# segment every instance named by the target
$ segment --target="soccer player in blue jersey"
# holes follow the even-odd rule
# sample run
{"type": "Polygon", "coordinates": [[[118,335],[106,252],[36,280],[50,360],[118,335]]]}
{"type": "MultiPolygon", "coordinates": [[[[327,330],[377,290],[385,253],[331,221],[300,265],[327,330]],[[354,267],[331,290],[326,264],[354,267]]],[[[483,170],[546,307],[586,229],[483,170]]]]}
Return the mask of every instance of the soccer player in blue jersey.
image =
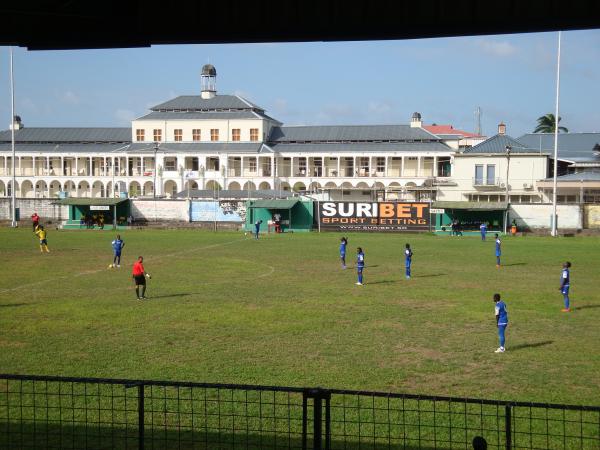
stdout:
{"type": "Polygon", "coordinates": [[[339,246],[340,257],[342,265],[342,269],[346,269],[346,263],[345,259],[346,255],[346,249],[348,242],[346,237],[342,237],[340,240],[340,248],[339,246]]]}
{"type": "Polygon", "coordinates": [[[486,240],[487,226],[486,222],[482,222],[480,225],[481,240],[484,241],[486,240]]]}
{"type": "Polygon", "coordinates": [[[120,267],[121,254],[122,250],[125,245],[124,241],[121,239],[120,235],[117,235],[116,239],[112,241],[111,245],[112,245],[113,250],[114,254],[113,263],[113,268],[116,264],[116,267],[120,267]]]}
{"type": "Polygon", "coordinates": [[[261,220],[257,220],[255,223],[255,239],[259,240],[260,225],[261,225],[263,221],[261,220]]]}
{"type": "Polygon", "coordinates": [[[494,353],[501,353],[505,352],[505,331],[508,324],[508,317],[506,304],[502,300],[501,302],[500,294],[496,293],[493,297],[495,304],[495,314],[497,323],[499,339],[500,346],[494,353]]]}
{"type": "Polygon", "coordinates": [[[496,263],[496,267],[499,268],[500,267],[501,247],[501,239],[500,241],[499,236],[496,232],[495,237],[495,247],[496,263]]]}
{"type": "Polygon", "coordinates": [[[570,273],[569,269],[571,266],[571,262],[565,262],[562,267],[561,282],[560,290],[563,295],[564,301],[564,308],[560,311],[565,312],[570,312],[570,301],[569,297],[570,279],[570,273]]]}
{"type": "Polygon", "coordinates": [[[413,253],[410,247],[410,244],[406,243],[405,248],[405,273],[406,279],[410,279],[411,277],[411,266],[413,253]]]}
{"type": "Polygon", "coordinates": [[[357,285],[363,285],[363,272],[365,261],[365,257],[363,251],[361,247],[358,247],[357,250],[357,266],[356,264],[357,270],[358,280],[356,284],[357,285]]]}

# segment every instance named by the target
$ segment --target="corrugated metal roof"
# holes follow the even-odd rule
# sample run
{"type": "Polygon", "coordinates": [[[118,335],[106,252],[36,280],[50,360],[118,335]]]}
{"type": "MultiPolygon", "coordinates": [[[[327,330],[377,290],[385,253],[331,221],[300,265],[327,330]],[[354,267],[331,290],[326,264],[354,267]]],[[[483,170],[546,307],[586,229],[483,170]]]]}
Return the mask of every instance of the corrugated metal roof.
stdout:
{"type": "MultiPolygon", "coordinates": [[[[259,153],[263,145],[261,142],[250,142],[229,143],[221,142],[176,142],[174,143],[160,143],[159,147],[159,151],[164,152],[187,152],[210,153],[259,153]]],[[[154,144],[150,142],[146,143],[142,142],[136,142],[131,144],[128,150],[129,152],[146,151],[154,151],[154,144]]]]}
{"type": "MultiPolygon", "coordinates": [[[[593,153],[593,149],[595,145],[600,145],[600,133],[558,133],[558,154],[560,159],[577,162],[600,162],[600,156],[593,153]]],[[[530,133],[519,137],[519,141],[528,146],[535,149],[550,153],[553,158],[554,146],[554,134],[550,133],[530,133]]]]}
{"type": "Polygon", "coordinates": [[[435,201],[431,203],[433,208],[450,209],[478,210],[506,210],[509,205],[505,202],[480,202],[458,201],[435,201]]]}
{"type": "Polygon", "coordinates": [[[257,200],[252,202],[248,207],[251,208],[279,209],[291,209],[301,200],[297,199],[287,199],[283,200],[277,199],[271,199],[267,200],[257,200]]]}
{"type": "MultiPolygon", "coordinates": [[[[191,189],[189,192],[189,198],[199,198],[216,199],[217,197],[220,199],[261,199],[291,197],[295,194],[289,191],[269,190],[219,190],[216,194],[214,190],[205,190],[191,189]]],[[[188,191],[184,190],[176,194],[176,198],[188,198],[188,191]]]]}
{"type": "Polygon", "coordinates": [[[407,125],[360,125],[348,126],[335,125],[331,126],[310,126],[276,127],[273,129],[269,140],[274,142],[305,141],[371,141],[375,140],[382,141],[397,140],[395,141],[418,140],[438,140],[437,137],[420,128],[412,128],[407,125]]]}
{"type": "Polygon", "coordinates": [[[111,206],[120,204],[120,203],[128,201],[130,199],[114,198],[87,198],[67,197],[69,198],[62,199],[57,202],[59,204],[64,205],[99,206],[111,206]]]}
{"type": "MultiPolygon", "coordinates": [[[[54,142],[58,143],[63,142],[131,142],[131,128],[107,128],[89,128],[85,127],[77,128],[55,128],[36,127],[30,128],[26,127],[15,131],[15,142],[54,142]]],[[[11,142],[11,130],[4,130],[0,132],[0,142],[11,142]]]]}
{"type": "Polygon", "coordinates": [[[315,144],[311,143],[301,144],[270,144],[270,146],[276,153],[316,153],[321,152],[325,153],[329,152],[344,153],[367,152],[436,152],[451,153],[455,151],[441,142],[416,142],[410,143],[406,142],[390,143],[375,143],[365,142],[363,143],[321,143],[315,144]]]}
{"type": "Polygon", "coordinates": [[[246,110],[242,111],[215,111],[193,112],[177,112],[169,111],[165,112],[159,111],[154,111],[135,120],[141,121],[146,120],[226,120],[249,119],[265,119],[274,120],[267,116],[251,110],[246,110]]]}
{"type": "MultiPolygon", "coordinates": [[[[589,172],[584,172],[569,174],[557,177],[557,181],[600,181],[600,172],[594,171],[589,172]]],[[[553,181],[552,177],[546,179],[543,181],[553,181]]]]}
{"type": "MultiPolygon", "coordinates": [[[[26,144],[16,144],[15,149],[20,153],[26,153],[30,152],[37,153],[57,153],[61,154],[80,153],[95,153],[104,154],[119,151],[126,151],[130,144],[125,143],[107,144],[103,143],[99,144],[95,143],[79,144],[26,144]]],[[[0,152],[12,152],[11,144],[5,143],[0,143],[0,152]]]]}
{"type": "Polygon", "coordinates": [[[264,109],[254,104],[239,96],[233,95],[216,95],[214,98],[204,99],[199,95],[183,95],[167,101],[158,105],[149,108],[154,111],[159,110],[204,110],[227,109],[255,109],[264,111],[264,109]]]}
{"type": "Polygon", "coordinates": [[[537,150],[529,147],[517,140],[507,135],[498,134],[468,149],[464,150],[464,154],[484,153],[487,154],[496,153],[505,154],[507,145],[511,147],[511,153],[541,153],[537,150]]]}

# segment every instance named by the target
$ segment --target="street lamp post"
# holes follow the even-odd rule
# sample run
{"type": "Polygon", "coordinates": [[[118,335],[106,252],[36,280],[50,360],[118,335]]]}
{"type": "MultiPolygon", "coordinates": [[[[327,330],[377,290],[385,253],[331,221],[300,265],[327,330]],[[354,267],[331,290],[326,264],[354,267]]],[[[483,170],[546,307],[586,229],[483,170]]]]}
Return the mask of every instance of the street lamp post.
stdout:
{"type": "Polygon", "coordinates": [[[155,200],[156,196],[156,187],[157,157],[157,153],[159,145],[156,141],[155,143],[154,148],[154,161],[153,180],[153,197],[155,200]]]}
{"type": "Polygon", "coordinates": [[[11,143],[12,151],[11,166],[12,177],[11,192],[12,220],[11,224],[13,228],[17,228],[16,205],[16,173],[15,175],[16,167],[15,134],[14,87],[13,64],[13,50],[11,45],[10,50],[10,75],[11,97],[11,143]]]}
{"type": "Polygon", "coordinates": [[[509,179],[510,157],[512,148],[509,144],[505,148],[506,158],[507,156],[506,179],[505,183],[506,191],[505,189],[506,203],[506,210],[504,224],[504,233],[507,234],[508,220],[508,211],[510,202],[509,191],[509,179]]]}

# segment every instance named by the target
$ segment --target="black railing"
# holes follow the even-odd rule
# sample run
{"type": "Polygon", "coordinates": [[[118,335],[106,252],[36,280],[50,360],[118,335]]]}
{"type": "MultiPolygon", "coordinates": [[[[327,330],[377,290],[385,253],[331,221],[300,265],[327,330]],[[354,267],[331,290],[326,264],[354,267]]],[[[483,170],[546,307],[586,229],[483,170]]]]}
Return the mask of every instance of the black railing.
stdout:
{"type": "Polygon", "coordinates": [[[357,391],[198,383],[8,375],[0,375],[0,449],[313,449],[471,449],[474,437],[484,438],[489,449],[600,449],[600,407],[498,401],[357,391]]]}

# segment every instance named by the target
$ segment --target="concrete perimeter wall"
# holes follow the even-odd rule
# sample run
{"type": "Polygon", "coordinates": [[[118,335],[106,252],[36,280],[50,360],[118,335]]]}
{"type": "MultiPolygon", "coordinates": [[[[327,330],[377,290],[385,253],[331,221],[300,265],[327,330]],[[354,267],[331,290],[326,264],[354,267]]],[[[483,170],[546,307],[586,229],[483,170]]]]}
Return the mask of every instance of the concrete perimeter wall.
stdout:
{"type": "MultiPolygon", "coordinates": [[[[23,223],[31,224],[30,217],[36,211],[41,219],[42,224],[49,221],[55,222],[68,219],[68,206],[53,204],[57,200],[43,199],[24,199],[17,199],[16,207],[20,209],[20,217],[21,227],[23,223]]],[[[0,198],[0,220],[11,220],[11,198],[0,198]]]]}
{"type": "Polygon", "coordinates": [[[131,213],[134,219],[145,219],[149,221],[180,221],[189,222],[189,204],[188,200],[154,199],[133,199],[131,202],[131,213]]]}
{"type": "MultiPolygon", "coordinates": [[[[509,225],[514,218],[519,229],[527,228],[532,229],[547,228],[551,228],[552,204],[511,204],[509,211],[509,225]]],[[[557,222],[559,229],[583,229],[583,217],[581,205],[558,205],[557,210],[558,219],[557,222]]]]}

